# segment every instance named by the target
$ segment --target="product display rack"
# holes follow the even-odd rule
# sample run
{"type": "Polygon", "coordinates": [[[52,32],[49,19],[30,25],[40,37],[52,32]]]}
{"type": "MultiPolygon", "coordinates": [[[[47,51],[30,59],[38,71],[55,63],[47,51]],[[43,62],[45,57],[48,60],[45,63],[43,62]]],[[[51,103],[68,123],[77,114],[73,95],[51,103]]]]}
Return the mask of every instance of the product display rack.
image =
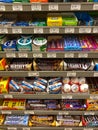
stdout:
{"type": "MultiPolygon", "coordinates": [[[[33,4],[27,3],[17,3],[9,4],[1,3],[0,6],[0,11],[1,13],[8,12],[17,12],[21,11],[21,13],[24,11],[48,11],[54,12],[61,11],[98,11],[98,3],[86,2],[79,3],[77,2],[71,2],[65,3],[46,3],[45,4],[41,3],[31,3],[33,4]]],[[[51,34],[98,34],[98,26],[72,26],[68,27],[0,27],[0,34],[51,34]]],[[[87,52],[76,52],[72,51],[74,52],[57,52],[53,53],[45,52],[13,52],[15,53],[9,52],[0,52],[0,57],[11,58],[98,58],[98,52],[91,51],[87,52]]],[[[42,77],[56,77],[54,76],[61,77],[98,77],[98,72],[94,71],[0,71],[0,76],[4,77],[6,76],[11,77],[9,76],[16,77],[29,77],[33,76],[33,77],[37,76],[42,77]]],[[[92,94],[88,93],[84,94],[41,94],[14,94],[8,93],[10,94],[0,94],[0,98],[9,99],[60,99],[97,99],[98,101],[98,95],[96,94],[92,94]]],[[[8,115],[12,114],[25,115],[23,114],[42,115],[40,114],[49,115],[98,115],[98,111],[58,111],[60,110],[55,111],[27,110],[2,110],[1,109],[0,114],[8,114],[8,115]]],[[[84,127],[56,127],[35,127],[15,126],[0,126],[0,130],[98,130],[98,128],[84,127]]]]}
{"type": "Polygon", "coordinates": [[[77,11],[81,10],[82,11],[86,11],[90,10],[90,11],[94,10],[94,11],[98,10],[98,5],[97,3],[89,2],[80,2],[82,3],[74,2],[73,3],[71,2],[65,3],[67,2],[63,3],[65,2],[61,3],[53,3],[50,2],[48,3],[43,4],[45,3],[32,3],[34,4],[26,3],[26,4],[24,3],[20,4],[22,3],[7,4],[1,4],[0,9],[0,11],[5,11],[3,12],[10,11],[77,11]]]}
{"type": "Polygon", "coordinates": [[[29,27],[0,27],[0,34],[92,34],[90,33],[95,34],[97,34],[98,32],[98,26],[76,26],[64,27],[66,26],[58,27],[50,27],[46,26],[42,27],[33,27],[29,26],[31,27],[27,26],[29,27]]]}

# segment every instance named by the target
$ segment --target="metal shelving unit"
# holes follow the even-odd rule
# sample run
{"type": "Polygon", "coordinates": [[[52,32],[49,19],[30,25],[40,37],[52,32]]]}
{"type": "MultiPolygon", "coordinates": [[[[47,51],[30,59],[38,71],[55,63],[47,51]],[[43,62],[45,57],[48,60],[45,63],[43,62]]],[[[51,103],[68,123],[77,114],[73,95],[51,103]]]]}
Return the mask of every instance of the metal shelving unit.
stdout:
{"type": "Polygon", "coordinates": [[[22,27],[15,27],[9,26],[11,27],[0,27],[0,34],[92,34],[90,33],[95,34],[97,34],[98,32],[98,26],[66,26],[56,27],[58,26],[52,27],[45,26],[37,27],[30,26],[22,27]]]}
{"type": "Polygon", "coordinates": [[[14,4],[6,3],[1,3],[0,11],[2,12],[11,11],[9,12],[14,11],[12,12],[17,11],[89,11],[87,10],[91,11],[94,10],[94,11],[98,10],[98,5],[97,3],[89,2],[80,2],[82,3],[78,2],[72,2],[74,3],[70,2],[66,3],[67,2],[59,3],[53,3],[49,2],[51,3],[44,3],[46,4],[42,3],[12,3],[14,4]]]}
{"type": "Polygon", "coordinates": [[[54,76],[61,77],[97,77],[98,76],[98,72],[96,71],[0,71],[0,76],[1,76],[5,77],[3,76],[11,77],[9,76],[14,77],[32,77],[36,76],[45,77],[56,77],[54,76]]]}
{"type": "MultiPolygon", "coordinates": [[[[21,12],[21,13],[25,11],[28,12],[43,12],[41,11],[51,12],[56,11],[54,12],[67,11],[98,11],[98,3],[86,2],[68,2],[63,3],[44,3],[46,4],[40,3],[11,3],[0,3],[0,11],[1,13],[12,12],[21,12]]],[[[31,27],[0,27],[0,34],[51,34],[98,34],[98,26],[69,26],[63,27],[65,26],[59,27],[33,27],[29,26],[31,27]]],[[[44,53],[38,52],[10,52],[0,52],[0,59],[1,57],[12,58],[98,58],[98,52],[93,51],[87,52],[76,52],[72,51],[74,52],[59,52],[55,53],[43,52],[44,53]]],[[[29,77],[33,76],[33,77],[37,76],[44,77],[53,77],[57,76],[66,77],[98,77],[98,72],[90,71],[0,71],[0,76],[17,77],[29,77]]],[[[83,94],[56,94],[58,95],[52,94],[46,94],[48,93],[42,94],[41,93],[35,94],[14,94],[10,93],[8,94],[0,94],[0,98],[8,99],[14,99],[12,98],[21,99],[86,99],[88,98],[93,99],[97,99],[98,101],[98,95],[96,94],[85,93],[83,94]]],[[[2,110],[1,109],[0,114],[28,114],[36,114],[40,115],[42,114],[47,115],[45,114],[56,115],[98,115],[98,111],[51,111],[23,110],[18,110],[20,111],[14,110],[2,110]]],[[[35,127],[15,126],[0,126],[0,130],[51,130],[98,130],[98,128],[90,127],[62,127],[35,127]]]]}

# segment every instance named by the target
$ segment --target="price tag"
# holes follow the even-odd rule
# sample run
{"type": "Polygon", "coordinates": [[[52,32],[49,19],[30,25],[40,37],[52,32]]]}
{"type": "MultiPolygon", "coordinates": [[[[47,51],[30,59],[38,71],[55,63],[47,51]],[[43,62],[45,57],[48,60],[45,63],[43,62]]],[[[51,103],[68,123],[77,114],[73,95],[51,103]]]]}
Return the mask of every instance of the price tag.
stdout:
{"type": "Polygon", "coordinates": [[[98,4],[94,4],[93,6],[93,10],[98,10],[98,4]]]}
{"type": "Polygon", "coordinates": [[[62,99],[72,99],[72,95],[64,95],[63,94],[62,99]]]}
{"type": "Polygon", "coordinates": [[[17,28],[13,28],[12,31],[12,33],[17,34],[15,33],[19,34],[22,33],[22,29],[20,28],[21,29],[17,28]]]}
{"type": "Polygon", "coordinates": [[[5,11],[5,6],[4,5],[0,5],[0,11],[5,11]]]}
{"type": "Polygon", "coordinates": [[[67,77],[76,77],[76,72],[67,72],[67,77]]]}
{"type": "Polygon", "coordinates": [[[42,53],[34,53],[33,56],[35,58],[42,58],[42,53]]]}
{"type": "Polygon", "coordinates": [[[7,53],[6,52],[6,57],[9,58],[15,58],[16,56],[16,54],[11,52],[7,53]]]}
{"type": "Polygon", "coordinates": [[[22,5],[13,5],[12,8],[13,11],[23,11],[23,9],[22,5]]]}
{"type": "Polygon", "coordinates": [[[17,128],[13,127],[7,127],[8,130],[17,130],[17,128]]]}
{"type": "Polygon", "coordinates": [[[11,111],[1,111],[1,113],[6,115],[7,114],[11,114],[11,111]]]}
{"type": "Polygon", "coordinates": [[[34,33],[37,34],[42,34],[43,32],[43,28],[34,28],[34,33]]]}
{"type": "Polygon", "coordinates": [[[84,115],[95,115],[95,113],[93,112],[84,112],[84,115]]]}
{"type": "Polygon", "coordinates": [[[34,115],[34,111],[25,111],[24,114],[27,115],[29,114],[34,115]]]}
{"type": "Polygon", "coordinates": [[[59,28],[50,28],[50,33],[59,33],[59,28]]]}
{"type": "Polygon", "coordinates": [[[96,95],[92,95],[91,94],[90,99],[94,100],[98,100],[98,96],[96,95]]]}
{"type": "Polygon", "coordinates": [[[98,33],[98,28],[96,27],[97,28],[93,28],[93,33],[98,33]]]}
{"type": "Polygon", "coordinates": [[[27,58],[28,56],[28,54],[26,53],[18,53],[18,57],[21,58],[27,58]]]}
{"type": "Polygon", "coordinates": [[[49,11],[58,11],[59,9],[58,4],[50,4],[49,7],[49,11]]]}
{"type": "Polygon", "coordinates": [[[79,33],[91,33],[91,28],[79,28],[79,33]]]}
{"type": "Polygon", "coordinates": [[[8,29],[3,28],[5,29],[1,28],[0,28],[0,33],[5,34],[6,34],[8,33],[8,29]]]}
{"type": "Polygon", "coordinates": [[[72,130],[72,128],[66,128],[63,130],[72,130]]]}
{"type": "Polygon", "coordinates": [[[57,58],[56,53],[48,53],[47,56],[47,58],[56,58],[56,56],[57,58]]]}
{"type": "Polygon", "coordinates": [[[13,98],[13,95],[9,95],[8,93],[8,95],[4,95],[4,98],[11,99],[13,98]]]}
{"type": "Polygon", "coordinates": [[[40,4],[32,4],[31,6],[31,10],[34,11],[41,11],[42,9],[40,4]]]}
{"type": "Polygon", "coordinates": [[[72,53],[68,53],[67,55],[67,52],[64,56],[64,58],[74,58],[74,54],[72,53]]]}
{"type": "Polygon", "coordinates": [[[75,31],[75,29],[73,28],[65,28],[65,33],[74,33],[75,31]]]}
{"type": "Polygon", "coordinates": [[[71,6],[71,10],[81,10],[81,5],[79,4],[72,4],[71,6]]]}
{"type": "Polygon", "coordinates": [[[57,114],[62,115],[69,115],[69,112],[60,112],[57,114]]]}
{"type": "Polygon", "coordinates": [[[98,72],[94,72],[94,77],[98,77],[98,72]]]}
{"type": "Polygon", "coordinates": [[[24,128],[22,129],[24,130],[29,130],[31,129],[26,127],[24,128]]]}
{"type": "Polygon", "coordinates": [[[34,77],[39,76],[39,72],[28,72],[28,75],[29,77],[34,76],[34,77]]]}
{"type": "Polygon", "coordinates": [[[81,53],[77,55],[79,56],[77,57],[82,58],[88,58],[88,54],[86,53],[81,53]]]}

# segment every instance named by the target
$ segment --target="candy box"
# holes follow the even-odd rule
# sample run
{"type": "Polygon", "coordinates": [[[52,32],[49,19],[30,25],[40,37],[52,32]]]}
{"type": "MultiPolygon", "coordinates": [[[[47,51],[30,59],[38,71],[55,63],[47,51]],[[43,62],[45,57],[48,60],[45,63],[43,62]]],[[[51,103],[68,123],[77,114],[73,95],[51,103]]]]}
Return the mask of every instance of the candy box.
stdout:
{"type": "Polygon", "coordinates": [[[4,121],[5,117],[5,115],[0,115],[0,125],[2,125],[4,121]]]}
{"type": "Polygon", "coordinates": [[[56,36],[48,36],[47,50],[48,51],[52,52],[55,51],[53,52],[58,51],[64,51],[64,41],[62,37],[63,36],[58,36],[54,35],[56,36]]]}
{"type": "Polygon", "coordinates": [[[21,126],[19,125],[26,126],[28,125],[29,116],[27,115],[7,115],[4,122],[4,125],[9,125],[13,126],[16,125],[14,126],[18,125],[21,126]]]}
{"type": "Polygon", "coordinates": [[[75,14],[78,20],[80,25],[93,26],[94,22],[93,18],[86,12],[76,12],[75,14]]]}
{"type": "Polygon", "coordinates": [[[97,112],[98,108],[98,100],[92,100],[88,99],[86,102],[87,106],[87,110],[96,110],[97,112]]]}
{"type": "Polygon", "coordinates": [[[56,122],[54,118],[54,116],[48,116],[44,115],[46,116],[41,115],[39,116],[31,116],[29,121],[29,125],[30,127],[33,126],[39,126],[43,127],[52,126],[56,126],[56,122]]]}
{"type": "Polygon", "coordinates": [[[30,0],[30,3],[37,2],[48,2],[48,0],[30,0]]]}
{"type": "Polygon", "coordinates": [[[5,70],[6,63],[6,59],[4,58],[0,60],[0,70],[5,70]]]}
{"type": "Polygon", "coordinates": [[[87,116],[82,116],[82,124],[83,126],[92,127],[98,127],[98,116],[96,115],[93,116],[91,115],[87,116]]]}
{"type": "Polygon", "coordinates": [[[61,14],[63,21],[63,26],[77,26],[78,22],[78,20],[76,16],[75,17],[74,13],[70,13],[69,12],[65,13],[61,13],[61,14]]]}
{"type": "Polygon", "coordinates": [[[62,126],[60,127],[68,126],[72,127],[73,126],[77,126],[78,127],[80,123],[80,116],[70,116],[58,115],[56,118],[56,122],[57,120],[56,125],[57,126],[62,126]]]}
{"type": "Polygon", "coordinates": [[[0,51],[2,51],[2,46],[5,42],[7,39],[8,38],[4,35],[0,35],[0,51]]]}
{"type": "Polygon", "coordinates": [[[2,80],[0,82],[0,94],[7,93],[8,93],[8,87],[10,79],[11,78],[2,78],[2,80]]]}
{"type": "Polygon", "coordinates": [[[49,13],[47,16],[47,26],[62,26],[62,17],[60,13],[52,13],[54,14],[49,13]]]}
{"type": "Polygon", "coordinates": [[[78,38],[75,36],[65,36],[64,39],[64,50],[67,51],[78,51],[82,50],[81,45],[78,38]]]}

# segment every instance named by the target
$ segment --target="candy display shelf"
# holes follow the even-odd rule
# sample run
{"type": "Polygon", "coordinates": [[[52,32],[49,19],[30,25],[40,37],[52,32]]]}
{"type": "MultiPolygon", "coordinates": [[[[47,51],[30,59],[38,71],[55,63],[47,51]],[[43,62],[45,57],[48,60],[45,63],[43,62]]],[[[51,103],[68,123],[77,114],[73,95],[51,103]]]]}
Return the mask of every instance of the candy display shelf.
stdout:
{"type": "Polygon", "coordinates": [[[98,76],[98,72],[96,71],[0,71],[0,75],[1,77],[4,76],[2,77],[6,76],[11,77],[9,76],[14,77],[33,77],[37,76],[44,77],[56,77],[54,76],[61,77],[97,77],[98,76]]]}
{"type": "Polygon", "coordinates": [[[1,3],[0,6],[0,10],[1,12],[12,11],[89,11],[87,10],[91,11],[94,10],[94,11],[98,10],[98,5],[97,3],[89,2],[80,2],[82,3],[78,2],[67,2],[69,3],[65,2],[66,3],[62,2],[64,3],[14,3],[10,4],[6,3],[1,3]]]}
{"type": "Polygon", "coordinates": [[[17,52],[8,52],[0,51],[0,58],[4,57],[7,58],[98,58],[98,52],[96,51],[87,51],[89,52],[85,51],[71,51],[57,52],[32,52],[34,51],[28,52],[19,51],[17,52]]]}
{"type": "Polygon", "coordinates": [[[61,26],[63,27],[58,26],[54,27],[56,26],[52,27],[45,26],[43,27],[44,26],[40,27],[36,27],[30,26],[24,27],[16,26],[18,27],[13,27],[9,26],[11,27],[0,27],[0,34],[92,34],[90,33],[95,34],[97,34],[98,32],[98,26],[61,26]]]}
{"type": "Polygon", "coordinates": [[[98,130],[97,128],[89,127],[83,128],[85,127],[67,127],[69,128],[65,127],[67,128],[63,127],[23,127],[19,126],[21,127],[14,126],[10,127],[12,126],[0,126],[1,129],[4,130],[98,130]]]}
{"type": "Polygon", "coordinates": [[[23,93],[19,94],[20,93],[16,94],[12,94],[11,93],[7,94],[0,94],[0,98],[3,99],[8,99],[6,98],[11,99],[98,99],[98,95],[96,94],[82,93],[84,94],[77,93],[79,94],[70,94],[72,93],[68,94],[40,94],[42,93],[38,94],[21,94],[23,93]]]}
{"type": "Polygon", "coordinates": [[[28,115],[98,115],[98,111],[66,111],[68,110],[64,111],[61,111],[57,110],[59,111],[55,110],[54,111],[52,110],[0,110],[0,114],[4,114],[7,115],[5,114],[12,115],[10,114],[15,115],[25,115],[23,114],[28,115]]]}

